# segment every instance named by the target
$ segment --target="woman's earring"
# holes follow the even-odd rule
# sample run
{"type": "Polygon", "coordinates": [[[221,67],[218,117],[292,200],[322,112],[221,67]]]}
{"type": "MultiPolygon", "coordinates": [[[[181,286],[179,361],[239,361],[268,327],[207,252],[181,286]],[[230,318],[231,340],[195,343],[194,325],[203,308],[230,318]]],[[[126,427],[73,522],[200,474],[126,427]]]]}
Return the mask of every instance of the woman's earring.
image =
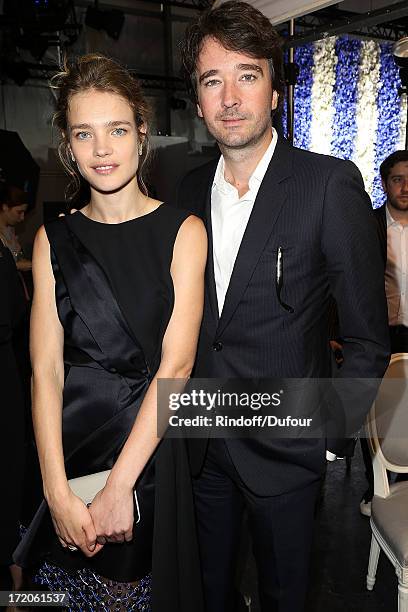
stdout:
{"type": "Polygon", "coordinates": [[[143,143],[141,142],[140,141],[138,149],[139,155],[140,156],[142,156],[143,150],[143,143]]]}

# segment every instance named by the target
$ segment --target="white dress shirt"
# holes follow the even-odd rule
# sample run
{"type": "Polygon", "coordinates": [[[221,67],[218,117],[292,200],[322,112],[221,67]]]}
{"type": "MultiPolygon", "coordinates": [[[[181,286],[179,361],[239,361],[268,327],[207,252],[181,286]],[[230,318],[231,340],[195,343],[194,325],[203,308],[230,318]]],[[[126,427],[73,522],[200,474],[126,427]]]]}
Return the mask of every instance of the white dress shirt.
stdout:
{"type": "Polygon", "coordinates": [[[213,242],[214,272],[219,314],[221,315],[227,291],[237,255],[259,189],[276,147],[277,139],[276,129],[272,128],[273,132],[271,142],[250,178],[248,183],[249,189],[240,199],[237,189],[225,180],[224,173],[224,159],[222,155],[218,163],[212,187],[211,204],[211,215],[213,242]]]}
{"type": "Polygon", "coordinates": [[[407,257],[408,253],[408,225],[404,225],[394,220],[387,206],[386,210],[387,228],[387,258],[385,274],[385,288],[388,306],[388,316],[390,325],[403,325],[408,327],[408,304],[407,300],[408,292],[408,279],[407,275],[408,261],[407,257]]]}

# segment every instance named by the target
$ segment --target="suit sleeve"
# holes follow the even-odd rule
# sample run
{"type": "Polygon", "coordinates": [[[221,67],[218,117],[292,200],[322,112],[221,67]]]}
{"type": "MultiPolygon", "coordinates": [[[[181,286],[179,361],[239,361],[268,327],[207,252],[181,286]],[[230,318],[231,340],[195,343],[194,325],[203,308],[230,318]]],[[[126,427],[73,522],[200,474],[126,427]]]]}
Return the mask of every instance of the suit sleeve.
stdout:
{"type": "MultiPolygon", "coordinates": [[[[374,216],[369,198],[365,191],[361,174],[352,162],[339,162],[328,177],[325,194],[322,222],[322,250],[325,256],[331,291],[337,304],[339,333],[343,340],[344,363],[338,371],[334,382],[336,423],[332,430],[333,437],[341,437],[359,429],[362,425],[374,399],[389,361],[389,339],[387,310],[384,281],[384,263],[374,216]]],[[[338,440],[328,440],[328,449],[341,454],[342,443],[338,440]]]]}

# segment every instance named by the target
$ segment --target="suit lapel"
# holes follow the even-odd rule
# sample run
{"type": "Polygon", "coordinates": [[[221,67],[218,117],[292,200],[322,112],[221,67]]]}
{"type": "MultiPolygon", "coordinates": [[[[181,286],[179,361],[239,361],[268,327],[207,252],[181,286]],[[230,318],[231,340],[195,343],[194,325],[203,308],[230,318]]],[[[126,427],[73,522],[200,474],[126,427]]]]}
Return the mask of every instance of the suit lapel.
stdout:
{"type": "Polygon", "coordinates": [[[275,151],[256,198],[237,256],[226,295],[224,306],[217,330],[217,335],[221,334],[231,319],[250,280],[255,268],[268,240],[286,199],[286,191],[284,181],[292,174],[292,155],[290,145],[280,139],[277,144],[275,151]]]}

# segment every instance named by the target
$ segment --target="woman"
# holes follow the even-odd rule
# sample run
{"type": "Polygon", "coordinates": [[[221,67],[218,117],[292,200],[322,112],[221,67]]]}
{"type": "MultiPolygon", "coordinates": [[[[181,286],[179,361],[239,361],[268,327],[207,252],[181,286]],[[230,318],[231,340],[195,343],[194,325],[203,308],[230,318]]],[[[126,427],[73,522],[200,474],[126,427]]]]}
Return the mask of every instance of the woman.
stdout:
{"type": "Polygon", "coordinates": [[[18,239],[15,233],[15,226],[23,221],[28,208],[27,195],[24,191],[17,187],[6,184],[0,185],[0,237],[2,241],[9,249],[13,255],[17,268],[21,272],[25,272],[31,270],[31,262],[24,254],[18,239]]]}
{"type": "Polygon", "coordinates": [[[45,502],[41,504],[15,557],[27,562],[45,554],[46,561],[37,576],[52,590],[69,590],[71,609],[94,609],[149,610],[150,574],[153,565],[153,610],[179,611],[200,607],[199,584],[193,588],[181,574],[195,557],[190,487],[183,448],[166,440],[157,451],[157,378],[188,378],[193,365],[202,312],[206,241],[204,226],[198,218],[148,197],[141,173],[148,152],[147,109],[137,81],[119,64],[98,54],[81,57],[57,76],[53,83],[57,91],[57,109],[54,120],[61,133],[60,156],[73,181],[76,192],[85,186],[90,192],[85,208],[40,228],[34,244],[33,269],[35,292],[32,311],[31,346],[33,373],[33,418],[45,498],[57,537],[52,538],[45,502]],[[109,479],[88,508],[71,490],[67,479],[111,469],[109,479]],[[134,522],[133,490],[136,485],[141,521],[134,522]],[[178,566],[177,576],[170,580],[169,569],[178,566]],[[175,515],[176,505],[186,516],[175,515]],[[168,485],[177,480],[177,490],[168,485]]]}
{"type": "MultiPolygon", "coordinates": [[[[23,222],[28,209],[28,194],[18,187],[6,183],[2,181],[0,184],[0,239],[13,255],[22,285],[25,297],[28,302],[31,300],[32,290],[32,284],[31,271],[32,265],[31,260],[26,257],[15,232],[15,228],[19,223],[23,222]]],[[[28,355],[28,345],[26,348],[24,342],[25,351],[28,355]]]]}

